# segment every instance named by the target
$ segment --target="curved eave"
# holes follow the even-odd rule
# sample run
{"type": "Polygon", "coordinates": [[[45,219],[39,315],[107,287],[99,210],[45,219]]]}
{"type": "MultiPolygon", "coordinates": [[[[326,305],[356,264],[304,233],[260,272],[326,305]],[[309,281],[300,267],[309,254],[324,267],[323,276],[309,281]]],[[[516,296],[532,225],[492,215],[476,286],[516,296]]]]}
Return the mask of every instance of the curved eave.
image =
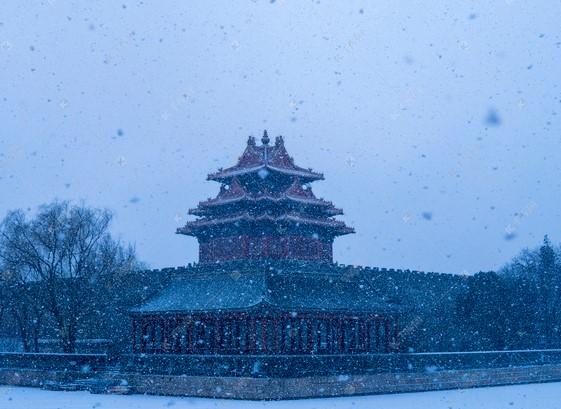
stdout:
{"type": "Polygon", "coordinates": [[[334,220],[330,221],[326,221],[302,218],[297,216],[289,215],[278,217],[265,216],[254,217],[246,215],[221,219],[199,220],[189,222],[183,227],[176,230],[176,234],[195,235],[202,230],[240,222],[254,223],[261,222],[269,222],[276,223],[286,221],[299,224],[315,225],[323,228],[332,229],[334,234],[338,236],[355,233],[354,229],[345,225],[344,222],[334,220]]]}
{"type": "Polygon", "coordinates": [[[207,306],[203,306],[199,308],[179,308],[172,309],[158,308],[152,309],[139,307],[128,309],[129,315],[144,315],[148,316],[157,315],[176,315],[198,313],[244,312],[249,313],[256,310],[266,310],[280,312],[317,313],[344,313],[345,315],[362,314],[373,314],[381,316],[385,316],[397,314],[407,311],[403,306],[389,303],[387,304],[374,303],[367,306],[347,306],[343,305],[339,306],[323,307],[312,305],[295,305],[291,303],[287,305],[270,300],[269,297],[264,296],[255,302],[246,305],[222,307],[207,306]]]}
{"type": "Polygon", "coordinates": [[[261,165],[247,168],[232,168],[219,172],[207,175],[207,180],[211,180],[220,182],[224,182],[234,177],[249,174],[256,173],[261,170],[264,169],[286,175],[291,176],[296,176],[302,178],[303,181],[308,182],[320,180],[324,179],[323,174],[305,170],[303,169],[293,169],[281,168],[269,165],[261,165]]]}
{"type": "Polygon", "coordinates": [[[234,307],[219,307],[205,306],[198,308],[174,309],[150,309],[134,308],[129,310],[129,314],[144,315],[172,315],[207,312],[224,312],[228,311],[243,312],[254,310],[258,308],[266,306],[271,308],[276,307],[263,299],[259,300],[259,301],[245,305],[234,307]]]}
{"type": "Polygon", "coordinates": [[[270,196],[263,196],[255,198],[244,195],[236,198],[220,199],[214,199],[202,202],[200,202],[197,208],[189,209],[188,213],[193,215],[202,216],[206,214],[205,208],[219,207],[222,206],[246,201],[254,203],[268,201],[276,203],[285,201],[289,202],[291,201],[305,205],[321,207],[330,215],[334,216],[343,214],[342,209],[334,207],[332,203],[321,199],[311,199],[298,197],[290,195],[284,195],[277,198],[270,196]]]}

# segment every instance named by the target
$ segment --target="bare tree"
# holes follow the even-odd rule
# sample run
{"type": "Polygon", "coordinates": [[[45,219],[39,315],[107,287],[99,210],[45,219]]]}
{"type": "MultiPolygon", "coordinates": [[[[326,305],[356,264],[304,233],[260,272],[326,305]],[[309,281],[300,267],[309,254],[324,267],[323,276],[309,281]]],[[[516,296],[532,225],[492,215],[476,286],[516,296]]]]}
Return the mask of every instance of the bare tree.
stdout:
{"type": "MultiPolygon", "coordinates": [[[[30,274],[25,264],[16,258],[10,259],[0,265],[0,311],[6,318],[7,322],[9,318],[17,329],[19,334],[22,347],[25,352],[39,352],[39,337],[42,320],[45,311],[41,301],[42,294],[39,287],[39,283],[33,279],[33,274],[30,274]]],[[[11,217],[21,219],[21,214],[18,212],[12,212],[11,217]]],[[[4,258],[0,247],[0,262],[4,258]]],[[[7,228],[12,227],[7,224],[2,224],[7,228]]]]}
{"type": "Polygon", "coordinates": [[[110,286],[116,276],[128,273],[136,268],[136,259],[134,249],[130,246],[126,247],[111,237],[109,230],[112,215],[110,211],[72,205],[67,202],[55,202],[41,207],[39,213],[29,221],[21,211],[10,212],[0,227],[0,256],[7,267],[16,271],[24,283],[37,283],[41,290],[40,306],[50,313],[64,352],[75,352],[78,329],[86,318],[94,314],[100,307],[102,295],[106,286],[110,286]]]}

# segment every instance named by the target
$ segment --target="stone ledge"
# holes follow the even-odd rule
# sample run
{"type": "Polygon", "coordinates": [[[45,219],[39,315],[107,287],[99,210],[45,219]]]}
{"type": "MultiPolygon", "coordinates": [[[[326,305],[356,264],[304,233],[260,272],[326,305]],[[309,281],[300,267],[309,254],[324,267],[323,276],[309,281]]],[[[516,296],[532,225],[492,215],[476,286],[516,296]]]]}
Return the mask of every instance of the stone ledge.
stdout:
{"type": "MultiPolygon", "coordinates": [[[[508,368],[457,370],[418,373],[329,376],[323,376],[300,378],[263,378],[151,375],[132,373],[98,373],[94,378],[100,381],[121,380],[127,383],[133,393],[163,395],[259,400],[274,400],[393,393],[428,391],[505,385],[514,384],[561,381],[561,364],[508,368]]],[[[58,371],[35,369],[13,369],[0,369],[0,384],[39,387],[48,382],[72,382],[83,379],[88,379],[88,375],[78,371],[58,371]]]]}

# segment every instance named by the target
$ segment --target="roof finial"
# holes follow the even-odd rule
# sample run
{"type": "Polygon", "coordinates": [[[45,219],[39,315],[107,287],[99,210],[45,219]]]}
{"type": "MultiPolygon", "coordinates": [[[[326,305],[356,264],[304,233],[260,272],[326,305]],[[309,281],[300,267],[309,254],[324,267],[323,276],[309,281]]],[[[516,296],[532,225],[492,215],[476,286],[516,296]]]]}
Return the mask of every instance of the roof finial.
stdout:
{"type": "Polygon", "coordinates": [[[255,143],[255,138],[253,136],[249,136],[248,139],[247,144],[249,145],[253,145],[254,147],[255,143]]]}
{"type": "Polygon", "coordinates": [[[268,136],[267,130],[264,130],[263,136],[262,139],[262,144],[264,145],[268,145],[270,141],[269,137],[268,136]]]}
{"type": "Polygon", "coordinates": [[[283,137],[279,135],[280,136],[277,136],[275,140],[275,144],[276,146],[280,146],[284,144],[284,142],[283,137]]]}

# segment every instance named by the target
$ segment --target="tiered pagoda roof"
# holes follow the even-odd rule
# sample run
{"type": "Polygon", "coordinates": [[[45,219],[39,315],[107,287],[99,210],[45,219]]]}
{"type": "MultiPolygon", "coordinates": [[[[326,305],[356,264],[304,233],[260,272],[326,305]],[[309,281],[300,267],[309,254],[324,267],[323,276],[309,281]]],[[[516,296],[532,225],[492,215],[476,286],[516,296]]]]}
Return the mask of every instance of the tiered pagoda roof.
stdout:
{"type": "Polygon", "coordinates": [[[244,152],[235,166],[225,169],[221,169],[217,172],[208,175],[208,180],[212,180],[222,182],[227,182],[235,177],[260,172],[267,171],[301,178],[304,183],[324,179],[323,174],[314,172],[310,169],[305,169],[295,165],[293,160],[289,155],[284,146],[284,142],[282,136],[277,137],[273,146],[269,145],[270,140],[265,130],[262,140],[262,146],[257,146],[254,137],[249,137],[247,146],[244,152]]]}
{"type": "MultiPolygon", "coordinates": [[[[198,237],[201,248],[201,261],[216,261],[220,259],[236,259],[249,257],[251,252],[250,246],[263,248],[264,256],[272,256],[267,248],[281,246],[284,250],[273,256],[289,258],[296,253],[288,248],[298,246],[299,258],[331,258],[331,243],[335,237],[355,232],[352,228],[346,226],[343,222],[335,220],[333,216],[343,214],[342,210],[336,207],[330,202],[316,197],[309,184],[314,181],[323,179],[323,174],[297,166],[286,150],[282,136],[276,137],[274,145],[270,145],[270,140],[266,131],[261,140],[262,144],[258,147],[254,137],[249,137],[246,148],[236,165],[209,175],[208,179],[221,183],[220,191],[215,198],[200,202],[196,208],[190,209],[188,213],[200,217],[178,229],[177,233],[198,237]],[[232,241],[246,240],[245,244],[236,251],[225,248],[229,244],[223,240],[232,241]],[[306,256],[306,246],[310,247],[311,254],[306,256]],[[237,254],[243,251],[245,255],[237,254]]],[[[251,257],[261,257],[255,254],[251,257]]]]}
{"type": "Polygon", "coordinates": [[[249,205],[261,202],[279,203],[284,202],[296,202],[307,205],[319,207],[331,216],[344,214],[342,210],[333,206],[332,202],[324,200],[315,196],[311,189],[303,187],[299,177],[295,177],[293,182],[287,190],[275,196],[270,192],[260,192],[256,194],[247,191],[239,182],[237,177],[233,177],[228,189],[222,186],[220,192],[216,198],[200,202],[197,208],[189,210],[189,214],[200,216],[212,214],[212,209],[220,206],[234,203],[245,202],[249,205]]]}

